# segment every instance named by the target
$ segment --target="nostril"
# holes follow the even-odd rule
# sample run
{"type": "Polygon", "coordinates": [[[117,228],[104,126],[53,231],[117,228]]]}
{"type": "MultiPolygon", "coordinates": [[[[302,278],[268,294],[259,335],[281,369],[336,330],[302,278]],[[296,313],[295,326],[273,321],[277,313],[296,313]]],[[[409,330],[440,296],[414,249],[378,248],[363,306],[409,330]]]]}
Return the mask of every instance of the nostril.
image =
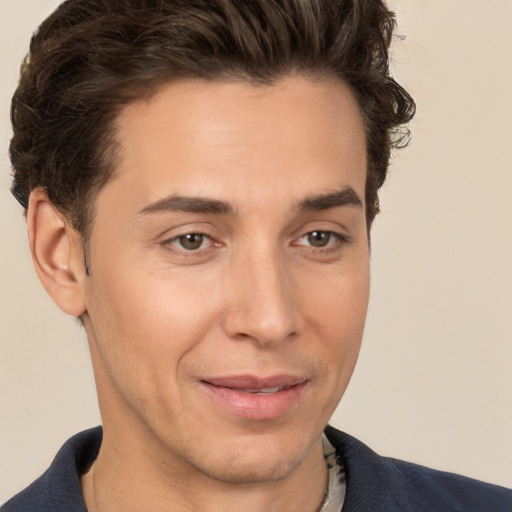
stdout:
{"type": "Polygon", "coordinates": [[[244,264],[234,286],[232,279],[229,284],[230,292],[225,295],[229,302],[224,312],[222,320],[224,330],[231,339],[241,341],[251,341],[260,345],[267,345],[281,342],[295,336],[299,326],[300,316],[295,304],[294,288],[289,285],[289,280],[284,276],[282,271],[276,268],[275,261],[272,265],[261,263],[269,258],[263,258],[257,261],[253,260],[248,270],[244,264]]]}

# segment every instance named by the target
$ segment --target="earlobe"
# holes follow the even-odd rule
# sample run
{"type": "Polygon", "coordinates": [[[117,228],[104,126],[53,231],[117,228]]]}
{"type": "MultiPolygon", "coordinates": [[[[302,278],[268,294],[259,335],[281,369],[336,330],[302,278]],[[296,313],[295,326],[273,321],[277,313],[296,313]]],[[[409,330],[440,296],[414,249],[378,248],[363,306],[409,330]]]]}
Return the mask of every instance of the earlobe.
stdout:
{"type": "Polygon", "coordinates": [[[81,316],[85,311],[85,303],[83,295],[83,282],[85,274],[81,244],[77,233],[49,200],[43,189],[35,189],[30,195],[27,218],[30,249],[36,271],[44,287],[60,309],[73,316],[81,316]]]}

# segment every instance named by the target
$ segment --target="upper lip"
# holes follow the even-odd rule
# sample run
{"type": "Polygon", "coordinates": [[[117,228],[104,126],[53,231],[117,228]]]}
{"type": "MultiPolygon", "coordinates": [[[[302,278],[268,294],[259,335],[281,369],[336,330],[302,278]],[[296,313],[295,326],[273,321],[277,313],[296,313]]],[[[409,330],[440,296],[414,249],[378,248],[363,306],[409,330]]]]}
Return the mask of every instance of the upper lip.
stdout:
{"type": "Polygon", "coordinates": [[[233,389],[250,389],[252,390],[265,389],[277,387],[283,388],[290,387],[303,383],[307,381],[306,377],[284,374],[265,377],[261,377],[252,375],[240,375],[232,376],[207,378],[201,379],[204,382],[219,387],[223,387],[233,389]]]}

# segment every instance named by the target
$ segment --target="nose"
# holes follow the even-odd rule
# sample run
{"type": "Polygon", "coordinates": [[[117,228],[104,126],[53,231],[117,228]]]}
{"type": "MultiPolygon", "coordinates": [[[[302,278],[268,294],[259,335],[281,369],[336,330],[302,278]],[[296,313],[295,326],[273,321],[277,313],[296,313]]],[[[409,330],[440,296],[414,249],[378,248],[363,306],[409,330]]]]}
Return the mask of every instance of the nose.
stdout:
{"type": "Polygon", "coordinates": [[[297,334],[300,327],[299,320],[296,291],[287,265],[278,255],[259,252],[250,256],[241,256],[239,261],[232,268],[231,276],[226,281],[225,292],[228,303],[224,313],[224,329],[227,335],[235,339],[248,339],[262,346],[266,346],[281,342],[290,338],[297,334]]]}

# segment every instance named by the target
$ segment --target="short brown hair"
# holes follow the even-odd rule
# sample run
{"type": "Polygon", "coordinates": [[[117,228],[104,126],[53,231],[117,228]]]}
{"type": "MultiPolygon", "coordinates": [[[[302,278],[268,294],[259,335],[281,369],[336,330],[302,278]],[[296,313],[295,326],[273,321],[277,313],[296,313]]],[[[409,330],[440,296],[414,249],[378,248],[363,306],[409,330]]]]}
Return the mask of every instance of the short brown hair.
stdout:
{"type": "Polygon", "coordinates": [[[95,196],[116,168],[114,122],[121,108],[131,101],[153,94],[159,85],[174,80],[194,78],[209,80],[240,80],[268,84],[287,74],[337,77],[350,86],[358,102],[365,123],[368,163],[366,186],[366,215],[369,228],[379,209],[378,190],[385,180],[391,150],[407,143],[408,131],[402,126],[414,116],[415,105],[411,97],[390,75],[388,53],[396,20],[382,0],[67,0],[41,25],[32,38],[29,53],[22,66],[20,84],[13,97],[11,115],[14,133],[9,150],[14,171],[13,192],[25,206],[31,190],[37,187],[45,188],[49,198],[86,240],[89,234],[95,196]]]}

